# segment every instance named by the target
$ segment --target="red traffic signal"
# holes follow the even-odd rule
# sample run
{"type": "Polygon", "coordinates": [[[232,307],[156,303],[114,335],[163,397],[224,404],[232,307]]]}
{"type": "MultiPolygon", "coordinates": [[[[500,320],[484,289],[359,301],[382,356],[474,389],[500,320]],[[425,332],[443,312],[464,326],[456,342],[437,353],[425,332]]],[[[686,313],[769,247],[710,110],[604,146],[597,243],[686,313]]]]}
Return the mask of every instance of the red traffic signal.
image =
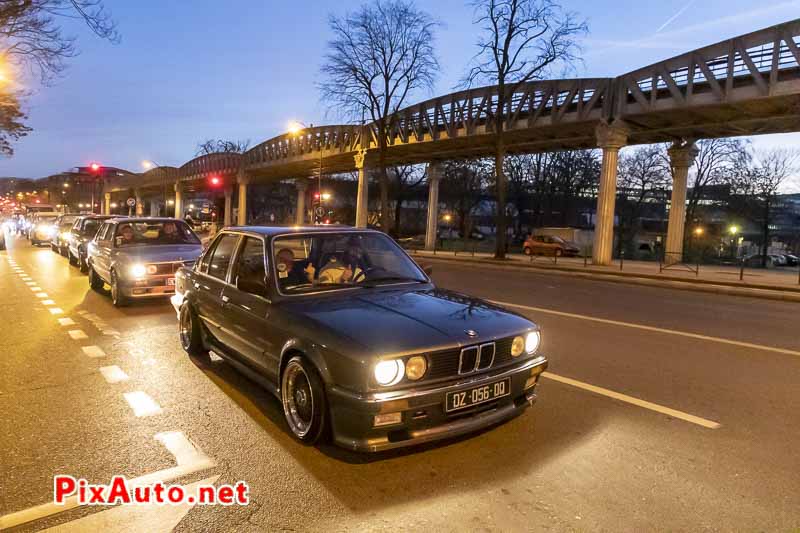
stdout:
{"type": "Polygon", "coordinates": [[[98,172],[100,168],[100,165],[97,163],[91,163],[90,168],[92,172],[98,172]]]}
{"type": "Polygon", "coordinates": [[[221,185],[222,181],[218,176],[211,176],[209,182],[210,180],[210,184],[215,187],[221,185]]]}

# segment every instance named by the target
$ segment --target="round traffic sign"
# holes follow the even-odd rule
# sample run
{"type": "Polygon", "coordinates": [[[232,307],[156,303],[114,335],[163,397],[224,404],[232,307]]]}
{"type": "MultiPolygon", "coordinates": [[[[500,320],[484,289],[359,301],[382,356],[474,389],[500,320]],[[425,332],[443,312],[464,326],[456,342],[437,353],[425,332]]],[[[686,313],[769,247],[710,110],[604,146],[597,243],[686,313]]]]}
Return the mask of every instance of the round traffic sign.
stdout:
{"type": "Polygon", "coordinates": [[[127,199],[126,204],[130,207],[135,207],[136,203],[136,199],[132,197],[127,199]]]}
{"type": "Polygon", "coordinates": [[[325,209],[321,206],[317,206],[314,211],[316,216],[321,217],[325,215],[325,209]]]}

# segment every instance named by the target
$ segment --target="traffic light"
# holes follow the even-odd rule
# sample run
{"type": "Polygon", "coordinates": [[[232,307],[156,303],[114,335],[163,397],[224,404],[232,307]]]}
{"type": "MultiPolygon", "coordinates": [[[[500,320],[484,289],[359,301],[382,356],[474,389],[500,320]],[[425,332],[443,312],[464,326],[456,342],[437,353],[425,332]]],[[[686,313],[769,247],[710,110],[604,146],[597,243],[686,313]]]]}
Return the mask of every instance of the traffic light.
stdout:
{"type": "Polygon", "coordinates": [[[216,187],[221,186],[222,182],[221,178],[217,176],[211,176],[209,180],[211,186],[216,187]]]}
{"type": "Polygon", "coordinates": [[[99,171],[101,167],[100,166],[98,163],[91,163],[90,167],[91,171],[96,173],[97,172],[99,171]]]}

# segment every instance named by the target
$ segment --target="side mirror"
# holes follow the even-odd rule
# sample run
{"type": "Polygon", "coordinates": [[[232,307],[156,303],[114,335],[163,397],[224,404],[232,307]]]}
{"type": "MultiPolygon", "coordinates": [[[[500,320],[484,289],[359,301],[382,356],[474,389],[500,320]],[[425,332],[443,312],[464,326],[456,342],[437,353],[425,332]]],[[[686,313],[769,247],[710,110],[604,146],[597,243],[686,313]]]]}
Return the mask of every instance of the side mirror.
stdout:
{"type": "Polygon", "coordinates": [[[432,265],[424,265],[426,266],[422,266],[423,272],[430,277],[433,273],[433,269],[432,265]]]}

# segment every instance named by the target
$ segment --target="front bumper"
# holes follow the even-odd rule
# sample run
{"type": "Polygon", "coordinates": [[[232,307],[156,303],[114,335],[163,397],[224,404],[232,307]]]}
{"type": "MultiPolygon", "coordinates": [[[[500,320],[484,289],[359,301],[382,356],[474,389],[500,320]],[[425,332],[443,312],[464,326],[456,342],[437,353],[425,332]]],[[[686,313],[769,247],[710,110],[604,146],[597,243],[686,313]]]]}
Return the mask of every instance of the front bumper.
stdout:
{"type": "MultiPolygon", "coordinates": [[[[121,288],[125,296],[134,299],[142,299],[162,297],[172,297],[175,293],[175,284],[169,285],[167,281],[168,277],[164,276],[148,277],[137,280],[124,280],[121,288]]],[[[174,281],[174,277],[170,276],[174,281]]]]}
{"type": "Polygon", "coordinates": [[[375,452],[423,443],[473,432],[511,418],[532,404],[536,399],[535,389],[540,375],[548,367],[545,356],[538,356],[509,368],[505,368],[468,379],[407,390],[360,395],[331,386],[328,391],[334,442],[340,446],[359,452],[375,452]],[[452,413],[446,413],[444,407],[447,393],[467,390],[501,380],[510,377],[510,395],[452,413]],[[374,415],[402,412],[400,424],[374,427],[374,415]]]}

